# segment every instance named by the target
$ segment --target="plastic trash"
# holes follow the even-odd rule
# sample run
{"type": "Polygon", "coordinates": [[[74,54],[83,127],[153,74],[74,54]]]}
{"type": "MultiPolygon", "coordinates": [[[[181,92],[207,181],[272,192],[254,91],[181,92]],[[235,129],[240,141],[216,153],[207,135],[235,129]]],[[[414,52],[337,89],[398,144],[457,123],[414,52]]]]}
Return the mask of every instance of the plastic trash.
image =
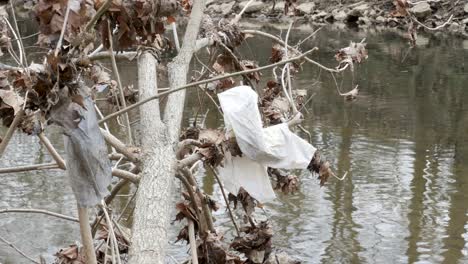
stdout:
{"type": "Polygon", "coordinates": [[[223,167],[218,167],[218,171],[222,182],[226,190],[236,195],[242,186],[254,198],[260,201],[266,201],[274,199],[276,197],[270,182],[266,167],[257,162],[256,162],[245,156],[241,157],[232,157],[229,152],[225,154],[223,167]]]}
{"type": "Polygon", "coordinates": [[[109,192],[107,188],[110,184],[112,179],[111,164],[108,157],[107,147],[99,128],[94,108],[94,104],[90,96],[84,96],[84,107],[78,105],[68,100],[64,99],[62,104],[56,106],[51,112],[52,120],[57,124],[62,127],[63,131],[66,152],[67,174],[69,175],[71,186],[77,200],[79,207],[92,207],[99,203],[109,192]]]}
{"type": "Polygon", "coordinates": [[[266,128],[263,128],[261,117],[257,104],[258,100],[258,95],[248,86],[238,86],[221,93],[218,96],[224,115],[224,120],[227,134],[234,134],[239,147],[244,155],[243,157],[231,157],[226,154],[224,168],[218,168],[221,177],[226,188],[232,193],[236,193],[241,186],[248,191],[253,197],[260,201],[269,200],[275,198],[267,172],[267,167],[289,169],[306,169],[310,162],[316,150],[313,146],[289,130],[288,125],[284,123],[266,128]]]}

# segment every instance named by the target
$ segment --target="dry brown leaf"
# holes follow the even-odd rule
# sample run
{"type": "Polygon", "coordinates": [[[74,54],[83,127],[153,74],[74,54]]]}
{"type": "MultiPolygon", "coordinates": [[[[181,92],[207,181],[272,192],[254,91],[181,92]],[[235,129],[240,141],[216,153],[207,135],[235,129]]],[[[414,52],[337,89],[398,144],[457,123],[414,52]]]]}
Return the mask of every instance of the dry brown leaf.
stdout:
{"type": "Polygon", "coordinates": [[[203,129],[199,131],[199,133],[198,140],[203,143],[206,144],[213,144],[217,145],[221,143],[224,139],[224,132],[214,129],[203,129]]]}
{"type": "Polygon", "coordinates": [[[13,108],[14,109],[14,113],[16,116],[16,114],[21,108],[23,106],[24,100],[23,98],[13,91],[11,90],[0,90],[0,97],[4,104],[5,104],[13,108]]]}
{"type": "Polygon", "coordinates": [[[408,3],[406,0],[396,0],[392,3],[394,4],[396,9],[395,10],[391,12],[391,16],[396,17],[404,17],[408,15],[409,4],[408,3]]]}

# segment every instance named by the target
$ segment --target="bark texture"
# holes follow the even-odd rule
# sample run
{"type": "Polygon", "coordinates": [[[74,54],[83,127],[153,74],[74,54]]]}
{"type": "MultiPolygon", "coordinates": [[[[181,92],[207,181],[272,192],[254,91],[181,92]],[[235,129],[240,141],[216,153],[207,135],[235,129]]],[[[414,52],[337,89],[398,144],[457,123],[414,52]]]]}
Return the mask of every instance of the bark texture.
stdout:
{"type": "MultiPolygon", "coordinates": [[[[170,154],[172,149],[168,146],[168,141],[166,137],[165,128],[160,119],[159,100],[154,100],[140,107],[140,120],[142,140],[142,167],[140,187],[137,194],[133,226],[132,246],[130,253],[130,263],[140,264],[153,263],[164,263],[164,252],[167,242],[167,228],[169,221],[169,215],[171,203],[170,199],[173,187],[170,167],[172,160],[170,154]]],[[[157,62],[153,55],[149,52],[145,52],[139,57],[138,66],[139,98],[144,99],[157,94],[156,66],[157,62]]]]}
{"type": "MultiPolygon", "coordinates": [[[[171,208],[174,204],[172,200],[173,194],[173,184],[176,166],[176,150],[185,100],[185,90],[173,93],[169,96],[164,115],[164,121],[161,121],[158,99],[141,106],[140,111],[140,117],[142,140],[142,150],[143,154],[141,179],[136,201],[130,259],[130,264],[155,264],[164,263],[166,246],[168,242],[168,230],[171,208]]],[[[169,78],[171,90],[186,83],[188,70],[195,47],[196,40],[201,22],[205,5],[205,0],[195,0],[189,22],[184,38],[183,45],[179,54],[169,66],[169,78]]],[[[149,52],[145,52],[139,57],[138,70],[140,101],[157,94],[156,68],[157,61],[149,52]]]]}

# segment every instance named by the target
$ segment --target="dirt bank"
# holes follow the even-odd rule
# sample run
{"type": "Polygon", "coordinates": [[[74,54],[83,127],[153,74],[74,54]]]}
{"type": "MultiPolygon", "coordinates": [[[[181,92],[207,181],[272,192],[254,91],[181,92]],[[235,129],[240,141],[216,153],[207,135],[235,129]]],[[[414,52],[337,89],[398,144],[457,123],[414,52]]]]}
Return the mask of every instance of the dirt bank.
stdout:
{"type": "MultiPolygon", "coordinates": [[[[255,0],[246,8],[244,16],[254,18],[266,22],[283,22],[288,21],[294,16],[300,21],[320,24],[341,23],[363,27],[378,25],[408,29],[411,21],[420,28],[433,28],[444,25],[443,30],[468,37],[468,3],[463,0],[438,0],[420,1],[398,0],[407,4],[405,8],[416,19],[424,25],[420,25],[396,8],[396,1],[388,0],[368,0],[364,1],[350,0],[306,0],[255,0]]],[[[239,1],[225,0],[208,0],[208,12],[217,17],[229,17],[241,11],[247,4],[248,0],[239,1]]]]}

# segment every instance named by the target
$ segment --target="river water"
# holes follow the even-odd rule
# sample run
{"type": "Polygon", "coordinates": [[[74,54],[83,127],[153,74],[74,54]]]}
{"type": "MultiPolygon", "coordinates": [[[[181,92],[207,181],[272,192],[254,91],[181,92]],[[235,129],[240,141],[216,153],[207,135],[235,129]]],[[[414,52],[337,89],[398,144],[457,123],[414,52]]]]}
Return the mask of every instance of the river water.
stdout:
{"type": "MultiPolygon", "coordinates": [[[[415,48],[410,48],[401,33],[374,29],[369,30],[324,28],[314,37],[303,44],[304,49],[317,46],[321,49],[314,57],[328,66],[335,66],[333,55],[337,49],[347,46],[350,40],[359,41],[364,37],[368,40],[369,60],[355,69],[354,75],[337,76],[343,93],[359,83],[360,93],[357,101],[347,102],[338,96],[333,79],[329,74],[305,64],[295,83],[296,87],[307,90],[308,96],[315,95],[307,106],[304,127],[312,134],[312,142],[330,161],[338,175],[348,174],[342,182],[332,178],[324,187],[319,187],[316,177],[306,172],[299,172],[301,180],[300,190],[293,194],[285,195],[278,193],[278,198],[257,212],[260,217],[269,217],[275,232],[273,243],[276,247],[302,259],[304,263],[468,263],[468,103],[468,41],[445,35],[420,35],[415,48]]],[[[76,212],[74,198],[64,173],[56,170],[0,175],[0,208],[39,208],[74,216],[76,212]]],[[[78,224],[41,215],[17,214],[0,214],[0,235],[16,245],[31,256],[45,255],[48,261],[57,249],[79,240],[78,224]]],[[[50,162],[51,158],[36,138],[16,133],[4,157],[0,161],[0,167],[50,162]]],[[[222,117],[207,99],[201,103],[196,92],[190,91],[185,112],[184,127],[194,121],[195,113],[200,117],[209,109],[205,119],[206,127],[222,126],[222,117]]],[[[242,48],[244,58],[256,57],[263,66],[267,62],[271,48],[270,41],[252,37],[242,48]]],[[[204,190],[221,202],[221,193],[212,176],[201,170],[197,177],[204,190]]],[[[0,242],[0,263],[28,263],[12,249],[0,242]]],[[[230,239],[233,229],[223,206],[215,215],[216,224],[230,239]]],[[[180,261],[187,257],[185,244],[170,242],[169,254],[180,261]]],[[[135,82],[136,70],[132,63],[124,63],[119,66],[126,83],[135,82]]],[[[52,127],[47,133],[59,151],[63,153],[62,137],[52,127]]],[[[315,28],[304,26],[292,33],[293,44],[306,36],[315,28]]],[[[134,188],[127,188],[113,206],[118,210],[123,207],[134,188]]],[[[180,223],[171,226],[171,237],[174,242],[180,223]]],[[[280,28],[262,28],[274,34],[280,34],[280,28]]],[[[131,225],[131,218],[125,223],[131,225]]]]}

